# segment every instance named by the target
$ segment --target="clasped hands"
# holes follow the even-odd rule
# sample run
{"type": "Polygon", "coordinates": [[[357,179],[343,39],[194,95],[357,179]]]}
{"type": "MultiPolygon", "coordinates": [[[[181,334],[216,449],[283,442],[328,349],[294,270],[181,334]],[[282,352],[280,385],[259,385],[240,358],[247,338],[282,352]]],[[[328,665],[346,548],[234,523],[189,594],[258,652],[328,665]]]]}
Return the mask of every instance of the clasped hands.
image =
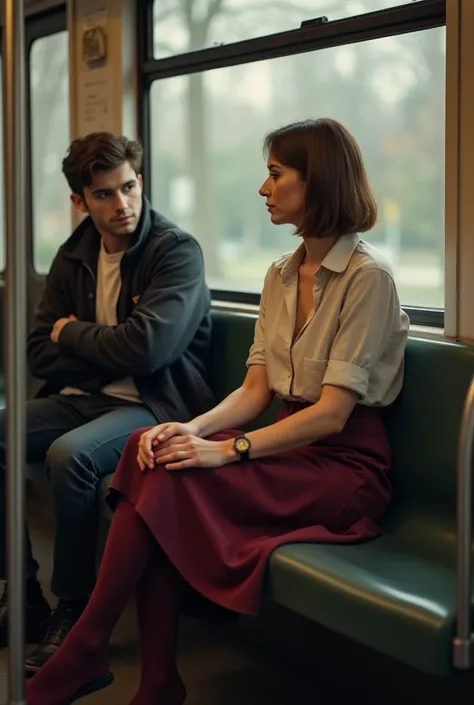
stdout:
{"type": "MultiPolygon", "coordinates": [[[[143,433],[139,441],[137,461],[141,471],[153,470],[156,464],[163,463],[167,470],[180,470],[188,468],[208,468],[219,467],[231,462],[235,459],[233,451],[233,441],[211,441],[198,437],[197,431],[192,422],[186,424],[173,422],[158,425],[143,433]]],[[[50,335],[51,340],[57,344],[62,329],[69,323],[78,320],[76,316],[71,315],[57,320],[53,326],[50,335]]]]}
{"type": "Polygon", "coordinates": [[[78,321],[77,317],[71,314],[67,319],[66,317],[58,319],[54,324],[50,334],[50,338],[54,343],[58,343],[59,336],[64,326],[73,321],[78,321]]]}
{"type": "Polygon", "coordinates": [[[192,422],[186,424],[173,422],[158,425],[143,433],[140,438],[138,448],[137,462],[142,471],[153,470],[156,464],[164,464],[167,470],[181,470],[191,468],[210,468],[219,467],[233,461],[233,440],[213,441],[199,438],[192,422]]]}

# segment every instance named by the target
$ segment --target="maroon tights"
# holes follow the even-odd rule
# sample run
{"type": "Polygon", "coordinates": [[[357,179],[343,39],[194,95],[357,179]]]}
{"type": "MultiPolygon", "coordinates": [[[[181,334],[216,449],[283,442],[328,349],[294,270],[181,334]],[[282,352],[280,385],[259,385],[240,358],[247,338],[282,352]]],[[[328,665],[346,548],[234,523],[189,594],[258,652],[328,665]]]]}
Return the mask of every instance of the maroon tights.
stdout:
{"type": "Polygon", "coordinates": [[[187,694],[176,668],[176,648],[182,578],[158,545],[142,519],[127,500],[121,499],[118,503],[111,525],[96,585],[89,602],[82,615],[58,650],[37,675],[27,682],[26,694],[28,705],[65,705],[83,687],[108,674],[108,644],[114,628],[132,595],[136,591],[141,650],[141,677],[139,690],[130,705],[182,705],[187,694]]]}

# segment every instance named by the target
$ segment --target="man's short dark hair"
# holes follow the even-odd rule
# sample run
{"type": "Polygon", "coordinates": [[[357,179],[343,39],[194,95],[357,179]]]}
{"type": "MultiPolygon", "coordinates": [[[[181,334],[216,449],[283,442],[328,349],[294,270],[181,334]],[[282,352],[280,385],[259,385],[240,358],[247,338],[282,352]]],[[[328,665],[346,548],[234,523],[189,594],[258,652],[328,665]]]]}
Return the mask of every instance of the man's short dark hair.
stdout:
{"type": "Polygon", "coordinates": [[[124,136],[117,136],[109,132],[94,132],[73,141],[68,149],[68,153],[62,163],[62,169],[72,192],[84,197],[84,188],[91,185],[95,172],[112,170],[129,161],[137,176],[141,171],[143,156],[143,148],[137,141],[131,140],[124,136]]]}

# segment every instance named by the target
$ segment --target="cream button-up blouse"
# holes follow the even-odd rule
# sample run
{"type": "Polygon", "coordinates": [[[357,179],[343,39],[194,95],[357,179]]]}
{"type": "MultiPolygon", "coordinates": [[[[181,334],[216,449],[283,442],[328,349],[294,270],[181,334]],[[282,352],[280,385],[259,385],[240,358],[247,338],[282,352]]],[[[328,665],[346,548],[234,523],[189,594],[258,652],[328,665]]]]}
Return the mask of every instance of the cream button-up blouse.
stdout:
{"type": "Polygon", "coordinates": [[[409,326],[408,316],[401,308],[390,265],[377,249],[355,235],[344,235],[338,239],[323,261],[314,278],[314,308],[298,336],[293,340],[297,305],[298,269],[305,252],[303,243],[292,253],[283,256],[272,264],[266,275],[254,340],[246,365],[266,365],[269,387],[283,399],[315,402],[319,399],[323,385],[328,384],[353,390],[359,394],[359,403],[370,406],[387,406],[397,397],[403,382],[405,348],[409,326]]]}

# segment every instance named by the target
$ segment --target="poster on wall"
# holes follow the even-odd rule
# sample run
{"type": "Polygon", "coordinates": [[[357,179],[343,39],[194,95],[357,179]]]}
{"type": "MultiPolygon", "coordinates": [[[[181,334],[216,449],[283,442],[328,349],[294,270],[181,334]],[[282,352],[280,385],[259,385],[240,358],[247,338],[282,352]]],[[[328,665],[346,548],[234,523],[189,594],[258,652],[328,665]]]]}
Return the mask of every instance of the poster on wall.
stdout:
{"type": "Polygon", "coordinates": [[[78,105],[78,124],[79,134],[83,135],[93,131],[114,130],[114,72],[112,67],[106,67],[82,71],[79,76],[78,105]]]}
{"type": "Polygon", "coordinates": [[[78,73],[77,102],[78,122],[77,127],[79,134],[83,135],[93,131],[114,130],[115,73],[107,58],[107,25],[108,21],[107,0],[82,0],[76,3],[76,14],[77,38],[81,51],[81,58],[80,69],[78,73]]]}

